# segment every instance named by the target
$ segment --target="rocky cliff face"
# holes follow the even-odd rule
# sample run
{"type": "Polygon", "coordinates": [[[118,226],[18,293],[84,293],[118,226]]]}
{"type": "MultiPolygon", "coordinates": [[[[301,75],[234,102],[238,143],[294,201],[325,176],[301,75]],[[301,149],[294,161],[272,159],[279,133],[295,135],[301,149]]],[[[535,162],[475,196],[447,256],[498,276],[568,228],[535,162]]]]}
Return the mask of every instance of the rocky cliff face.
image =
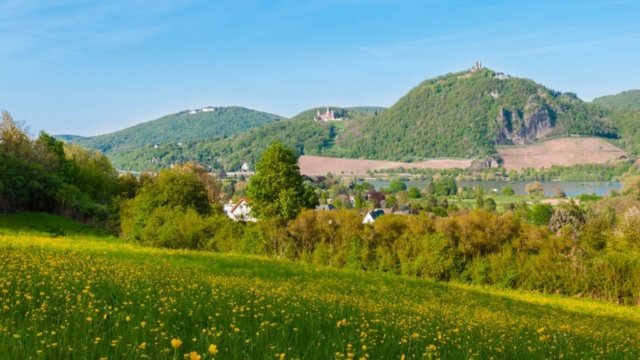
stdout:
{"type": "Polygon", "coordinates": [[[553,108],[541,97],[537,95],[531,95],[528,100],[524,108],[507,108],[501,107],[496,118],[494,130],[497,144],[526,144],[545,137],[551,133],[555,125],[556,114],[553,108]]]}

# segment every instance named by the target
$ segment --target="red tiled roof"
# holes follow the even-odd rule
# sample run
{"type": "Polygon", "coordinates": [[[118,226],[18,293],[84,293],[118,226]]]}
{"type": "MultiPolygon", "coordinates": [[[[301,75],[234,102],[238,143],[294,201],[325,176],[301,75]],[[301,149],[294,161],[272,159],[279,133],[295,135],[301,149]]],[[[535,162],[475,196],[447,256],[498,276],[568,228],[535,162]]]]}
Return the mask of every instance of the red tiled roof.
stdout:
{"type": "Polygon", "coordinates": [[[230,213],[232,213],[244,202],[248,204],[249,202],[249,200],[245,198],[240,198],[238,202],[230,211],[230,213]]]}

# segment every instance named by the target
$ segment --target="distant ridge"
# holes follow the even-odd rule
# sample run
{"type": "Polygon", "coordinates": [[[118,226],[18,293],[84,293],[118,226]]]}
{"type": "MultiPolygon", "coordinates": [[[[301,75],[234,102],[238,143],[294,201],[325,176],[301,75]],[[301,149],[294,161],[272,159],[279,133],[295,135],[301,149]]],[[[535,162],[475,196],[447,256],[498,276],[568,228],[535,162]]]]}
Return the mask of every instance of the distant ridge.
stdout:
{"type": "Polygon", "coordinates": [[[600,101],[584,102],[573,93],[554,91],[533,81],[512,76],[486,68],[478,63],[469,70],[448,74],[424,81],[410,91],[390,108],[366,106],[358,107],[323,106],[306,110],[289,119],[270,114],[238,107],[187,110],[110,134],[85,139],[66,136],[69,141],[104,151],[118,168],[128,170],[154,170],[189,161],[200,163],[212,171],[235,171],[245,162],[253,164],[271,142],[280,141],[293,148],[301,155],[316,155],[333,157],[414,163],[436,158],[486,159],[490,157],[500,158],[498,147],[505,145],[531,145],[546,140],[580,135],[601,138],[618,146],[632,156],[640,156],[640,111],[616,110],[600,101]]]}
{"type": "Polygon", "coordinates": [[[65,135],[56,136],[60,139],[78,144],[87,147],[97,149],[107,154],[119,151],[148,147],[166,143],[183,143],[207,139],[228,137],[264,125],[281,120],[281,116],[240,107],[206,107],[195,110],[187,110],[172,114],[111,133],[92,137],[81,137],[65,135]]]}
{"type": "Polygon", "coordinates": [[[640,110],[640,90],[628,90],[617,94],[599,97],[594,99],[593,103],[607,106],[617,110],[640,110]]]}
{"type": "Polygon", "coordinates": [[[244,161],[253,165],[267,146],[274,141],[280,141],[292,147],[301,154],[325,154],[329,153],[342,126],[350,121],[367,119],[385,109],[381,107],[353,107],[345,108],[330,106],[306,110],[290,119],[283,119],[271,122],[225,138],[216,137],[185,142],[181,146],[177,146],[175,142],[167,142],[159,144],[157,148],[150,146],[134,148],[122,148],[114,149],[107,153],[117,168],[125,170],[154,170],[182,162],[191,161],[200,163],[209,169],[218,168],[223,168],[227,170],[238,170],[244,161]],[[324,111],[329,107],[349,121],[326,123],[314,121],[314,117],[318,109],[324,111]]]}

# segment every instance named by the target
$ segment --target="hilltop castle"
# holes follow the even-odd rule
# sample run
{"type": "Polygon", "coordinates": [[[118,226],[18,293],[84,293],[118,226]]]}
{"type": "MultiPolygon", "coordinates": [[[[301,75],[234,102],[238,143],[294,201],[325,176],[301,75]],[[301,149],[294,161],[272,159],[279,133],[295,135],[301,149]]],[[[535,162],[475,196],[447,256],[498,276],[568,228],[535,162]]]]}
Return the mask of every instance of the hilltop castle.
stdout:
{"type": "Polygon", "coordinates": [[[323,114],[322,115],[319,109],[314,117],[315,122],[316,121],[339,121],[343,119],[341,118],[336,118],[335,115],[334,111],[327,107],[325,113],[323,114]]]}
{"type": "Polygon", "coordinates": [[[483,66],[481,62],[480,61],[476,61],[475,65],[470,69],[471,72],[475,72],[479,71],[483,69],[483,66]]]}

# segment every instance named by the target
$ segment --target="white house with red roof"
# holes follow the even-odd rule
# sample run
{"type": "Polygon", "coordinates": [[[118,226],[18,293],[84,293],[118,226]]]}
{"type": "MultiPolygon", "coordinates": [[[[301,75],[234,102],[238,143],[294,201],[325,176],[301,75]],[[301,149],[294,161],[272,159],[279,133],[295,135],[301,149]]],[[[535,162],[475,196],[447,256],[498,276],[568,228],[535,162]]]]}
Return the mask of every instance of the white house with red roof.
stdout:
{"type": "Polygon", "coordinates": [[[251,208],[249,204],[249,200],[245,198],[241,198],[235,204],[230,201],[229,203],[224,205],[224,211],[228,217],[235,221],[246,221],[255,222],[258,220],[251,215],[251,208]]]}

